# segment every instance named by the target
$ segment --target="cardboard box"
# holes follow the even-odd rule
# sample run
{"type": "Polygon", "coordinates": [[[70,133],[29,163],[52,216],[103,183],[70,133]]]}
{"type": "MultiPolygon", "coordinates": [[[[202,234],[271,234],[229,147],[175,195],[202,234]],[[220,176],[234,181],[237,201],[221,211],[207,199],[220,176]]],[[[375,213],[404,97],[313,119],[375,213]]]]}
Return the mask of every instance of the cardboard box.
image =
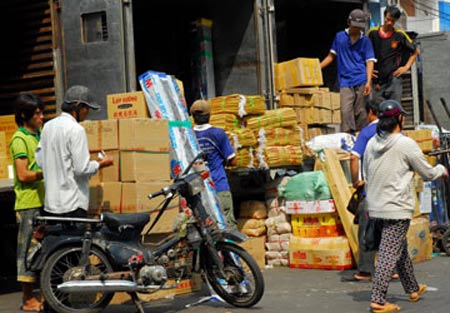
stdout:
{"type": "Polygon", "coordinates": [[[84,121],[80,123],[85,129],[88,141],[89,149],[91,151],[109,150],[118,149],[118,124],[117,120],[96,120],[94,121],[84,121]]]}
{"type": "MultiPolygon", "coordinates": [[[[125,213],[148,212],[153,211],[158,208],[159,204],[164,200],[163,196],[152,199],[148,199],[148,194],[159,191],[164,187],[168,186],[171,182],[163,182],[133,183],[122,183],[122,200],[121,213],[125,213]]],[[[174,209],[173,211],[169,210],[165,212],[158,223],[160,228],[158,232],[163,232],[172,231],[172,224],[173,220],[178,213],[178,198],[173,200],[169,205],[169,209],[174,209]],[[166,217],[170,219],[170,222],[163,221],[166,217]]],[[[156,213],[152,213],[152,217],[156,217],[156,213]]]]}
{"type": "MultiPolygon", "coordinates": [[[[181,280],[177,288],[171,289],[164,289],[159,291],[155,293],[146,294],[142,293],[137,293],[139,299],[143,301],[151,301],[161,299],[172,298],[173,296],[191,293],[200,291],[202,288],[202,282],[201,275],[194,273],[191,279],[185,279],[181,280]]],[[[111,304],[122,304],[131,301],[131,298],[128,293],[122,292],[116,292],[112,300],[111,299],[111,304]]],[[[174,285],[176,281],[172,280],[168,280],[165,285],[174,285]]]]}
{"type": "Polygon", "coordinates": [[[285,206],[287,214],[303,214],[326,213],[332,213],[336,212],[336,208],[333,198],[328,200],[313,200],[309,201],[303,200],[298,200],[286,201],[285,206]]]}
{"type": "Polygon", "coordinates": [[[337,215],[330,213],[326,213],[322,214],[295,214],[291,216],[291,220],[292,230],[293,235],[299,237],[332,237],[345,235],[342,225],[337,215]]]}
{"type": "Polygon", "coordinates": [[[332,92],[330,93],[331,109],[334,110],[340,110],[341,106],[340,101],[340,93],[336,92],[332,92]]]}
{"type": "Polygon", "coordinates": [[[331,123],[334,124],[341,124],[341,110],[336,110],[336,109],[331,111],[331,123]]]}
{"type": "Polygon", "coordinates": [[[120,213],[121,204],[122,196],[122,183],[118,182],[103,182],[105,183],[93,184],[91,182],[90,189],[90,197],[88,213],[92,216],[96,216],[104,211],[108,211],[116,213],[120,213]]]}
{"type": "Polygon", "coordinates": [[[9,177],[8,166],[11,165],[12,165],[12,159],[8,156],[0,156],[0,179],[8,179],[9,177]]]}
{"type": "Polygon", "coordinates": [[[265,248],[266,236],[263,236],[259,237],[249,237],[245,242],[238,244],[247,251],[253,257],[260,268],[264,268],[265,266],[265,248]]]}
{"type": "Polygon", "coordinates": [[[122,182],[141,182],[166,181],[166,182],[170,181],[170,156],[168,152],[162,153],[127,151],[120,151],[120,177],[122,182]]]}
{"type": "Polygon", "coordinates": [[[5,141],[7,149],[6,150],[6,155],[10,157],[10,152],[8,146],[11,139],[11,138],[18,128],[17,124],[15,122],[15,115],[4,115],[0,116],[0,132],[4,132],[5,136],[5,141]]]}
{"type": "Polygon", "coordinates": [[[139,91],[140,92],[132,92],[128,93],[116,94],[107,95],[107,101],[108,119],[138,118],[148,118],[149,116],[148,109],[145,100],[143,92],[139,91]]]}
{"type": "Polygon", "coordinates": [[[432,131],[428,129],[420,129],[418,130],[404,130],[403,133],[407,136],[415,140],[423,152],[429,152],[433,149],[432,136],[432,131]]]}
{"type": "Polygon", "coordinates": [[[319,86],[323,85],[322,71],[321,71],[319,58],[296,58],[288,61],[275,64],[275,83],[277,90],[282,90],[287,88],[303,86],[319,86]]]}
{"type": "Polygon", "coordinates": [[[432,236],[430,232],[430,223],[428,215],[424,215],[419,217],[412,219],[407,235],[408,251],[410,256],[413,263],[417,263],[425,261],[430,260],[432,255],[432,236]]]}
{"type": "MultiPolygon", "coordinates": [[[[97,174],[91,177],[90,182],[91,184],[105,182],[116,182],[120,181],[120,155],[119,150],[107,150],[104,151],[106,155],[113,158],[114,164],[111,166],[100,169],[97,174]]],[[[99,160],[98,152],[94,152],[90,154],[91,156],[91,160],[99,160]]]]}
{"type": "Polygon", "coordinates": [[[171,146],[169,134],[168,121],[166,120],[146,119],[138,118],[136,119],[127,119],[119,120],[119,145],[121,150],[145,151],[160,152],[168,152],[171,146]]]}
{"type": "Polygon", "coordinates": [[[0,157],[6,157],[8,152],[9,148],[6,142],[6,136],[4,131],[0,131],[0,157]]]}
{"type": "Polygon", "coordinates": [[[338,270],[343,270],[352,268],[352,255],[347,238],[343,236],[335,237],[307,238],[303,238],[291,236],[289,247],[289,252],[290,268],[297,268],[319,269],[338,270]]]}

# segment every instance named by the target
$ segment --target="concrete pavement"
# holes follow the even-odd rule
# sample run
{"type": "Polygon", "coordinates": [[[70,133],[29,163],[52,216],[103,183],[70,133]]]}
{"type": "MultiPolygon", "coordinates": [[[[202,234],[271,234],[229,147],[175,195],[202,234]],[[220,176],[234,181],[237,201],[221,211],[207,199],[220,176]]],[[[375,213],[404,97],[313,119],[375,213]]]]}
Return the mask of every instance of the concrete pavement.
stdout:
{"type": "MultiPolygon", "coordinates": [[[[351,277],[353,271],[341,271],[307,270],[283,268],[264,269],[266,288],[264,297],[256,307],[249,309],[238,309],[219,302],[209,302],[188,308],[184,305],[197,301],[206,294],[205,291],[169,299],[160,300],[145,304],[145,311],[149,313],[177,312],[190,313],[194,312],[223,313],[246,312],[271,313],[276,312],[291,313],[311,313],[322,312],[343,313],[370,312],[369,307],[371,282],[351,282],[343,281],[347,277],[351,277]]],[[[440,256],[429,261],[415,265],[416,273],[419,282],[430,286],[429,290],[418,303],[408,303],[408,297],[404,293],[400,282],[391,283],[388,295],[388,301],[396,303],[402,307],[401,312],[422,312],[445,313],[450,312],[450,305],[448,301],[450,288],[450,257],[440,256]]],[[[19,306],[21,293],[0,294],[0,312],[20,313],[19,306]]],[[[110,313],[135,312],[135,306],[128,304],[123,305],[111,305],[103,312],[110,313]]]]}

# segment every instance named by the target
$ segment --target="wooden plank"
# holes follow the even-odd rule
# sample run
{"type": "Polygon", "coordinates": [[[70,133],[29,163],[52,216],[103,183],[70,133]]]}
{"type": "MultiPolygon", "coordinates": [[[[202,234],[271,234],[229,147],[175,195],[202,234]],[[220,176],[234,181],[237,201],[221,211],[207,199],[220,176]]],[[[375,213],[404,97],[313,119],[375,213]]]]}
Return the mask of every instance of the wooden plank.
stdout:
{"type": "Polygon", "coordinates": [[[351,196],[351,191],[349,187],[342,168],[339,159],[335,150],[328,149],[324,149],[325,160],[323,162],[323,171],[327,180],[340,218],[350,245],[355,262],[358,262],[358,255],[359,251],[358,244],[357,225],[353,224],[354,215],[347,211],[347,206],[351,196]]]}

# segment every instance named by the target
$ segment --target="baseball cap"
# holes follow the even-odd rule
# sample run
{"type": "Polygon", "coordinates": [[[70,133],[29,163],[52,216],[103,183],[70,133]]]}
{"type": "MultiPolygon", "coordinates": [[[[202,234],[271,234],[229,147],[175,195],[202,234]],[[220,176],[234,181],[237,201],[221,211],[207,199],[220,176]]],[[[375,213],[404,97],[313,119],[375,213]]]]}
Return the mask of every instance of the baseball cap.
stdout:
{"type": "Polygon", "coordinates": [[[73,104],[74,103],[79,102],[87,106],[92,109],[97,110],[101,109],[100,108],[100,107],[94,100],[90,91],[86,86],[78,85],[74,85],[67,90],[64,98],[64,102],[69,104],[73,104]]]}
{"type": "Polygon", "coordinates": [[[191,116],[192,115],[195,113],[203,115],[209,114],[210,112],[210,106],[207,101],[203,100],[196,100],[192,105],[190,109],[191,116]]]}
{"type": "Polygon", "coordinates": [[[379,106],[379,112],[378,116],[381,118],[386,117],[390,117],[397,116],[401,114],[404,115],[408,115],[409,113],[403,109],[401,105],[398,101],[390,99],[391,100],[386,100],[382,102],[379,106]]]}
{"type": "Polygon", "coordinates": [[[368,19],[368,15],[366,13],[359,9],[354,9],[350,14],[348,18],[351,26],[353,26],[361,28],[365,28],[368,19]]]}

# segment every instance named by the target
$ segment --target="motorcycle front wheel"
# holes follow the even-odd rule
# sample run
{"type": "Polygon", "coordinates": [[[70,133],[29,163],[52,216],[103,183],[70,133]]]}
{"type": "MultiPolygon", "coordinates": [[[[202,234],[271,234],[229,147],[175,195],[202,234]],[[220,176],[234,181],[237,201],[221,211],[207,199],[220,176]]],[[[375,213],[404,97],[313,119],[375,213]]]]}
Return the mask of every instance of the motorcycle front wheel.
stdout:
{"type": "MultiPolygon", "coordinates": [[[[57,290],[57,286],[66,281],[79,279],[84,272],[80,263],[82,247],[67,247],[57,251],[49,257],[43,268],[40,281],[41,289],[46,301],[51,308],[59,313],[96,313],[102,311],[109,303],[115,293],[96,292],[98,293],[65,293],[57,290]]],[[[89,265],[87,270],[89,275],[98,275],[101,273],[108,273],[113,271],[112,267],[105,254],[96,248],[92,248],[89,254],[89,265]]]]}
{"type": "Polygon", "coordinates": [[[232,305],[238,307],[250,307],[259,302],[263,295],[264,291],[264,280],[260,269],[251,255],[241,247],[231,243],[221,242],[217,242],[216,248],[224,267],[225,277],[223,277],[217,267],[214,263],[212,258],[204,255],[203,259],[204,265],[204,269],[206,273],[208,281],[213,289],[223,300],[232,305]]]}

